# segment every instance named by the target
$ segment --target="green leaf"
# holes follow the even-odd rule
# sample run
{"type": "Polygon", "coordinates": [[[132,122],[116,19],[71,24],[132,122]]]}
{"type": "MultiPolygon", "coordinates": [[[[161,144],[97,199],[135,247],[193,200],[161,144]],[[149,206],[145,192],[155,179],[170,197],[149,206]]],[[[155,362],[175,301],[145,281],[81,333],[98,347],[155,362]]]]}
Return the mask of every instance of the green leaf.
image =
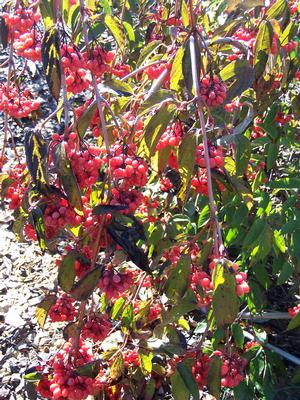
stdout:
{"type": "Polygon", "coordinates": [[[76,274],[75,265],[75,261],[77,260],[78,252],[74,250],[71,250],[62,260],[62,261],[59,267],[58,274],[58,284],[64,292],[69,292],[72,288],[74,284],[76,274]]]}
{"type": "Polygon", "coordinates": [[[74,173],[69,159],[67,157],[65,149],[65,142],[61,142],[55,146],[53,153],[53,159],[56,170],[63,188],[71,205],[75,208],[77,212],[82,210],[83,206],[82,207],[81,193],[74,173]]]}
{"type": "Polygon", "coordinates": [[[274,166],[276,162],[279,151],[279,144],[275,143],[271,143],[268,145],[267,158],[267,170],[269,170],[274,167],[274,166]]]}
{"type": "Polygon", "coordinates": [[[184,53],[182,61],[182,66],[185,86],[188,92],[190,97],[192,97],[193,89],[193,80],[191,70],[192,72],[191,61],[190,48],[189,41],[186,41],[184,49],[184,53]]]}
{"type": "Polygon", "coordinates": [[[106,88],[107,87],[111,89],[117,93],[119,95],[127,96],[131,96],[133,94],[133,90],[132,86],[128,83],[122,81],[118,79],[111,79],[106,81],[100,86],[106,88]]]}
{"type": "Polygon", "coordinates": [[[31,209],[30,214],[32,218],[34,228],[38,241],[41,250],[44,254],[44,252],[46,248],[46,239],[44,221],[43,217],[43,213],[40,207],[33,207],[35,208],[31,209]]]}
{"type": "Polygon", "coordinates": [[[185,1],[186,0],[182,0],[181,7],[181,14],[182,20],[184,27],[188,27],[190,22],[189,15],[189,10],[187,5],[185,1]]]}
{"type": "Polygon", "coordinates": [[[266,14],[268,20],[276,19],[280,18],[279,19],[283,17],[286,12],[288,12],[288,2],[285,0],[278,0],[269,8],[266,14]]]}
{"type": "Polygon", "coordinates": [[[122,352],[119,352],[114,359],[112,364],[110,368],[110,376],[112,380],[116,380],[123,374],[124,370],[124,360],[122,352]]]}
{"type": "Polygon", "coordinates": [[[104,19],[104,21],[107,27],[110,31],[115,39],[120,49],[123,54],[125,53],[126,37],[124,32],[123,27],[120,21],[117,17],[113,16],[107,14],[104,19]]]}
{"type": "Polygon", "coordinates": [[[172,92],[169,90],[161,89],[154,93],[145,101],[139,106],[138,111],[138,115],[141,116],[151,110],[152,108],[157,107],[163,102],[169,101],[167,102],[170,103],[174,101],[174,97],[172,92]]]}
{"type": "Polygon", "coordinates": [[[151,378],[147,383],[147,384],[144,389],[142,396],[143,399],[146,400],[153,400],[156,389],[156,382],[154,378],[151,378]]]}
{"type": "Polygon", "coordinates": [[[191,264],[191,260],[190,255],[182,255],[178,261],[175,267],[172,269],[165,286],[165,295],[169,298],[171,302],[177,304],[181,299],[184,295],[189,285],[189,281],[191,264]]]}
{"type": "Polygon", "coordinates": [[[231,326],[231,329],[234,340],[237,346],[241,348],[242,350],[244,343],[244,337],[243,330],[240,325],[241,324],[235,323],[234,322],[231,326]]]}
{"type": "Polygon", "coordinates": [[[191,368],[186,362],[182,362],[177,365],[177,370],[182,380],[192,396],[193,400],[199,400],[199,390],[198,385],[192,373],[191,368]]]}
{"type": "Polygon", "coordinates": [[[181,181],[181,185],[178,193],[178,197],[184,204],[187,199],[189,194],[190,182],[194,171],[195,161],[195,155],[197,144],[195,132],[191,132],[185,134],[179,147],[178,162],[179,166],[179,170],[181,181]]]}
{"type": "Polygon", "coordinates": [[[245,248],[251,246],[259,236],[260,234],[264,229],[266,225],[266,221],[263,219],[256,219],[253,223],[243,242],[243,248],[245,248]]]}
{"type": "Polygon", "coordinates": [[[75,129],[80,137],[82,140],[84,136],[86,131],[89,127],[94,116],[97,110],[97,104],[98,103],[94,102],[88,106],[79,117],[76,122],[75,125],[75,129]]]}
{"type": "Polygon", "coordinates": [[[47,295],[37,307],[35,313],[36,318],[39,325],[42,329],[44,327],[48,313],[52,305],[55,304],[57,298],[56,295],[47,295]]]}
{"type": "Polygon", "coordinates": [[[131,24],[125,21],[123,21],[123,25],[125,29],[129,42],[133,42],[134,44],[135,40],[135,35],[134,30],[131,24]]]}
{"type": "Polygon", "coordinates": [[[131,325],[133,321],[134,317],[134,313],[132,303],[128,304],[122,313],[121,317],[122,319],[122,327],[129,328],[131,325]]]}
{"type": "Polygon", "coordinates": [[[32,372],[28,373],[23,376],[24,380],[33,382],[37,382],[41,380],[43,378],[43,374],[37,371],[32,372]]]}
{"type": "Polygon", "coordinates": [[[174,400],[189,400],[190,398],[190,392],[188,388],[186,387],[184,382],[180,374],[177,369],[176,369],[174,373],[171,375],[170,382],[171,380],[172,393],[174,400]]]}
{"type": "Polygon", "coordinates": [[[272,181],[265,184],[266,186],[273,189],[290,190],[290,189],[299,190],[300,184],[300,178],[292,177],[289,177],[285,178],[280,178],[275,180],[277,181],[272,181]]]}
{"type": "Polygon", "coordinates": [[[85,275],[84,277],[75,284],[70,292],[70,296],[79,301],[84,301],[88,299],[90,297],[94,290],[97,286],[102,273],[102,268],[100,267],[96,267],[85,275]]]}
{"type": "Polygon", "coordinates": [[[41,134],[41,132],[35,130],[32,132],[29,130],[25,135],[24,145],[25,149],[27,167],[29,171],[32,178],[33,182],[36,186],[38,191],[42,193],[46,193],[46,188],[49,183],[48,168],[48,146],[41,134]]]}
{"type": "Polygon", "coordinates": [[[228,92],[226,101],[228,102],[237,96],[242,94],[246,89],[250,88],[254,80],[255,76],[254,69],[247,60],[242,60],[238,59],[233,61],[223,68],[220,72],[220,76],[222,80],[226,82],[226,81],[230,80],[230,83],[228,87],[228,92]]]}
{"type": "Polygon", "coordinates": [[[202,209],[199,214],[197,226],[200,228],[206,225],[210,220],[210,208],[208,204],[206,204],[202,209]]]}
{"type": "Polygon", "coordinates": [[[262,21],[259,26],[259,30],[256,39],[254,51],[254,66],[256,78],[262,76],[266,66],[269,55],[271,51],[273,36],[273,31],[272,24],[268,21],[262,21]]]}
{"type": "Polygon", "coordinates": [[[213,281],[214,289],[212,299],[213,316],[215,317],[216,321],[217,327],[222,327],[225,325],[230,324],[236,319],[239,308],[239,301],[238,297],[236,293],[236,283],[235,278],[232,272],[228,269],[226,265],[222,265],[221,263],[217,263],[213,272],[213,281]]]}
{"type": "MultiPolygon", "coordinates": [[[[181,83],[184,79],[183,72],[183,68],[182,64],[184,53],[184,47],[180,47],[177,51],[177,52],[173,61],[171,70],[170,75],[170,89],[175,91],[179,91],[182,87],[181,83]]],[[[183,0],[181,4],[185,4],[185,1],[183,0]]]]}
{"type": "Polygon", "coordinates": [[[209,393],[215,397],[217,399],[221,398],[220,397],[221,385],[221,368],[222,362],[221,358],[216,356],[212,356],[210,361],[208,374],[207,379],[207,386],[209,390],[209,393]]]}
{"type": "Polygon", "coordinates": [[[126,301],[124,297],[123,299],[122,297],[115,301],[115,302],[112,308],[111,313],[111,318],[112,320],[116,320],[118,318],[122,311],[124,305],[126,301]]]}
{"type": "Polygon", "coordinates": [[[296,316],[292,318],[288,325],[287,330],[288,331],[296,328],[300,326],[300,312],[298,312],[296,316]]]}
{"type": "Polygon", "coordinates": [[[141,142],[140,148],[144,150],[148,156],[154,154],[156,150],[156,146],[161,136],[165,131],[167,127],[172,120],[174,116],[175,112],[175,106],[169,106],[163,105],[159,110],[159,111],[149,118],[146,124],[145,128],[145,132],[143,138],[141,142]]]}
{"type": "Polygon", "coordinates": [[[140,366],[142,373],[146,376],[152,373],[152,361],[153,355],[151,351],[148,351],[143,349],[139,349],[139,358],[140,366]]]}
{"type": "Polygon", "coordinates": [[[251,144],[249,139],[242,135],[239,135],[236,139],[236,174],[239,176],[243,175],[244,172],[248,164],[249,160],[251,156],[251,144]]]}
{"type": "Polygon", "coordinates": [[[93,379],[98,375],[100,366],[100,362],[96,360],[96,361],[91,362],[76,368],[75,370],[78,375],[88,377],[93,379]]]}
{"type": "Polygon", "coordinates": [[[51,93],[57,102],[60,96],[61,82],[61,71],[60,48],[60,43],[59,34],[57,28],[54,26],[46,30],[44,37],[42,41],[41,50],[42,61],[43,67],[46,77],[47,82],[51,93]]]}
{"type": "Polygon", "coordinates": [[[53,0],[43,0],[39,2],[39,6],[45,28],[48,29],[53,26],[54,26],[55,22],[55,5],[53,0]]]}
{"type": "Polygon", "coordinates": [[[163,324],[166,324],[171,323],[177,321],[180,317],[193,310],[198,308],[198,302],[197,298],[195,294],[191,288],[188,288],[185,294],[182,298],[179,304],[176,305],[169,310],[162,313],[162,316],[163,324]]]}
{"type": "Polygon", "coordinates": [[[294,271],[294,266],[290,263],[287,261],[283,263],[283,264],[281,267],[280,273],[277,280],[276,284],[278,285],[282,285],[283,284],[293,275],[294,271]]]}
{"type": "Polygon", "coordinates": [[[147,60],[150,56],[162,43],[160,40],[155,40],[150,42],[141,50],[139,58],[137,62],[137,67],[141,66],[142,63],[147,60]]]}

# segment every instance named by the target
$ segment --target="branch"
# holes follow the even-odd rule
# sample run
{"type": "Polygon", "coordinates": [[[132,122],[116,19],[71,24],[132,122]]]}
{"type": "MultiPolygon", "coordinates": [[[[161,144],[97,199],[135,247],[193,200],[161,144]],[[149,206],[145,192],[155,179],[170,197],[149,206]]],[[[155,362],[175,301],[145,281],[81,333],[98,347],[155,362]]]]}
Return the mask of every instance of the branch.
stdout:
{"type": "Polygon", "coordinates": [[[190,46],[191,60],[192,72],[193,84],[195,92],[196,98],[196,104],[197,112],[199,117],[201,130],[203,139],[204,153],[205,164],[207,172],[207,179],[208,193],[209,203],[211,218],[213,222],[214,249],[216,257],[223,252],[223,243],[221,231],[219,223],[217,217],[212,185],[212,179],[210,163],[209,150],[207,135],[204,116],[202,107],[201,98],[199,78],[199,73],[197,69],[195,39],[193,35],[191,35],[189,41],[190,39],[190,46]]]}

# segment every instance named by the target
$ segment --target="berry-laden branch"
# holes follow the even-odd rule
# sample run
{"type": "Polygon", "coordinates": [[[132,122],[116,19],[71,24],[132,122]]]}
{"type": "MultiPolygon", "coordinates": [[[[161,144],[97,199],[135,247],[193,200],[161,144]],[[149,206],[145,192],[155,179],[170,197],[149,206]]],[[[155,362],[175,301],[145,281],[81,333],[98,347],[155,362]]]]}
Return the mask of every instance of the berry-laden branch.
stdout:
{"type": "Polygon", "coordinates": [[[207,180],[208,194],[211,217],[213,224],[214,248],[215,255],[217,256],[223,253],[223,243],[221,231],[218,219],[216,214],[216,210],[214,197],[212,183],[212,177],[211,172],[209,151],[207,134],[201,100],[201,96],[199,80],[199,74],[197,68],[196,56],[195,39],[193,33],[190,37],[190,47],[191,61],[193,82],[196,98],[196,104],[198,116],[200,121],[200,125],[202,134],[204,153],[205,164],[207,172],[207,180]]]}

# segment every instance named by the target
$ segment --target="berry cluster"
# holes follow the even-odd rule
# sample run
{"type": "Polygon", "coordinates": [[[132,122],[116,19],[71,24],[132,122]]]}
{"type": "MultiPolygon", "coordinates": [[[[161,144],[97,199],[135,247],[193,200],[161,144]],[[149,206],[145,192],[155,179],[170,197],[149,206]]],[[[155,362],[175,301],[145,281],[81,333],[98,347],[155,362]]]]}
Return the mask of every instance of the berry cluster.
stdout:
{"type": "Polygon", "coordinates": [[[112,71],[113,75],[118,76],[116,77],[122,78],[128,74],[130,73],[130,67],[129,65],[124,63],[123,64],[116,62],[118,63],[115,63],[112,69],[112,71]]]}
{"type": "MultiPolygon", "coordinates": [[[[191,183],[192,187],[195,189],[196,193],[200,193],[208,197],[207,173],[205,168],[199,168],[196,175],[192,178],[191,183]]],[[[216,181],[217,187],[222,193],[225,189],[224,185],[218,181],[216,181]]]]}
{"type": "Polygon", "coordinates": [[[295,317],[300,311],[300,305],[298,305],[291,308],[288,308],[288,312],[291,317],[295,317]]]}
{"type": "Polygon", "coordinates": [[[32,61],[41,61],[41,47],[42,35],[36,30],[31,31],[23,33],[14,41],[14,46],[17,55],[23,57],[32,61]]]}
{"type": "Polygon", "coordinates": [[[172,147],[177,146],[180,144],[183,134],[183,130],[182,125],[180,121],[175,121],[175,122],[168,126],[166,130],[160,138],[156,146],[156,150],[160,150],[163,149],[168,146],[172,147]]]}
{"type": "Polygon", "coordinates": [[[232,388],[238,386],[242,380],[244,380],[245,376],[244,369],[247,364],[247,361],[241,358],[238,353],[233,353],[229,355],[219,350],[215,350],[213,354],[221,358],[222,359],[221,372],[221,386],[226,387],[232,388]]]}
{"type": "Polygon", "coordinates": [[[211,297],[211,292],[213,288],[210,275],[207,273],[203,271],[198,271],[198,270],[194,268],[191,275],[190,286],[192,288],[196,295],[198,301],[199,307],[204,309],[205,311],[207,308],[211,303],[212,298],[211,297]],[[201,288],[201,295],[199,292],[199,288],[201,288]]]}
{"type": "Polygon", "coordinates": [[[123,351],[124,363],[125,368],[129,368],[138,367],[140,366],[139,356],[137,350],[135,349],[127,349],[123,351]]]}
{"type": "Polygon", "coordinates": [[[94,76],[99,77],[101,77],[105,72],[109,72],[110,70],[110,65],[113,60],[114,60],[115,56],[114,52],[110,51],[107,52],[103,50],[100,46],[96,46],[89,52],[91,53],[84,52],[83,55],[84,59],[86,62],[86,66],[94,76]]]}
{"type": "Polygon", "coordinates": [[[288,53],[292,52],[296,47],[297,47],[298,43],[297,41],[291,41],[286,44],[287,45],[282,46],[283,49],[288,53]]]}
{"type": "Polygon", "coordinates": [[[82,338],[84,339],[89,338],[93,340],[95,342],[99,341],[103,341],[108,335],[108,334],[111,329],[111,324],[108,320],[107,316],[105,315],[97,315],[93,313],[91,313],[88,317],[86,322],[82,330],[82,338]]]}
{"type": "MultiPolygon", "coordinates": [[[[219,146],[217,147],[210,145],[209,148],[210,168],[221,168],[224,166],[223,151],[222,147],[219,146]]],[[[196,148],[195,161],[199,167],[204,168],[205,168],[204,148],[203,144],[201,144],[196,148]]]]}
{"type": "Polygon", "coordinates": [[[79,341],[79,347],[76,362],[70,360],[70,352],[72,345],[72,340],[65,343],[62,349],[57,353],[52,361],[53,374],[50,380],[50,390],[52,394],[52,398],[61,400],[65,399],[72,400],[84,400],[88,396],[93,394],[93,379],[85,376],[79,376],[74,367],[74,363],[78,367],[93,361],[92,351],[85,345],[83,341],[79,341]]]}
{"type": "Polygon", "coordinates": [[[160,180],[160,187],[161,191],[166,192],[170,192],[168,191],[172,190],[173,186],[174,186],[170,179],[167,177],[162,177],[160,180]]]}
{"type": "Polygon", "coordinates": [[[73,321],[76,314],[76,308],[75,310],[74,304],[75,300],[68,296],[67,294],[63,294],[58,298],[57,299],[55,303],[51,306],[49,312],[49,316],[52,322],[54,322],[73,321]]]}
{"type": "Polygon", "coordinates": [[[78,151],[73,154],[71,158],[71,164],[80,188],[85,188],[90,187],[97,182],[99,175],[99,169],[103,163],[99,156],[100,152],[98,148],[94,146],[89,146],[87,150],[82,151],[78,151]]]}
{"type": "Polygon", "coordinates": [[[12,117],[19,118],[27,117],[31,112],[38,109],[40,105],[40,102],[36,100],[33,100],[29,89],[26,88],[22,91],[18,88],[14,86],[7,86],[0,83],[0,110],[8,114],[12,117]]]}
{"type": "Polygon", "coordinates": [[[125,189],[118,187],[120,188],[112,188],[111,192],[113,196],[113,198],[111,202],[112,205],[127,205],[128,209],[124,210],[123,213],[134,213],[137,209],[142,204],[144,197],[138,190],[134,189],[125,189]]]}
{"type": "Polygon", "coordinates": [[[198,385],[200,389],[203,389],[206,385],[209,368],[210,361],[210,357],[206,354],[201,354],[196,357],[193,367],[192,365],[192,372],[198,385]]]}
{"type": "Polygon", "coordinates": [[[226,98],[227,94],[227,89],[225,84],[221,82],[217,75],[213,76],[207,75],[202,78],[200,88],[201,98],[207,105],[211,107],[215,107],[223,103],[226,98]]]}
{"type": "MultiPolygon", "coordinates": [[[[158,78],[166,69],[170,70],[171,64],[167,63],[164,63],[159,65],[148,67],[145,71],[145,72],[149,80],[153,80],[158,78]]],[[[167,75],[164,80],[164,83],[168,82],[170,78],[170,74],[167,74],[167,75]]]]}
{"type": "Polygon", "coordinates": [[[145,186],[147,181],[147,177],[148,167],[145,161],[135,155],[135,147],[129,147],[125,148],[122,146],[115,146],[112,153],[113,155],[109,161],[109,165],[111,173],[114,179],[118,180],[122,180],[122,188],[128,189],[134,186],[141,187],[145,186]]]}
{"type": "Polygon", "coordinates": [[[11,181],[10,185],[7,187],[6,191],[3,191],[4,197],[9,200],[9,208],[14,210],[20,207],[25,193],[27,188],[25,182],[26,173],[26,168],[25,164],[17,164],[11,169],[7,170],[8,177],[11,181]]]}
{"type": "Polygon", "coordinates": [[[110,269],[106,269],[103,273],[98,285],[101,291],[104,292],[109,299],[117,299],[125,292],[131,287],[134,282],[133,278],[133,274],[131,270],[127,269],[123,272],[117,272],[110,269]]]}
{"type": "MultiPolygon", "coordinates": [[[[252,159],[250,159],[245,173],[248,180],[251,181],[255,181],[257,175],[260,171],[265,169],[265,162],[258,162],[252,159]]],[[[267,180],[266,176],[265,178],[264,176],[262,184],[263,182],[264,184],[267,180]]]]}
{"type": "Polygon", "coordinates": [[[265,135],[265,133],[261,127],[260,126],[261,122],[262,124],[262,119],[260,118],[256,118],[254,122],[251,134],[251,138],[256,139],[265,135]]]}
{"type": "Polygon", "coordinates": [[[279,123],[282,126],[288,123],[292,120],[292,115],[286,115],[282,112],[278,112],[275,118],[275,121],[279,123]]]}

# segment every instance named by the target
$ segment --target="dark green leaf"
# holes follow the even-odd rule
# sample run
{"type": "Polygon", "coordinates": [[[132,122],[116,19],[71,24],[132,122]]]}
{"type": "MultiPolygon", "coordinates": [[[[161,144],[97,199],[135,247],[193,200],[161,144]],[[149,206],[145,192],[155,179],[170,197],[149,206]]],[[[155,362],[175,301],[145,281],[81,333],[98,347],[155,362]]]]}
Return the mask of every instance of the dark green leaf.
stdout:
{"type": "Polygon", "coordinates": [[[75,125],[75,129],[81,139],[84,137],[86,131],[90,125],[93,118],[97,110],[97,104],[98,103],[94,102],[88,106],[79,117],[75,125]]]}
{"type": "Polygon", "coordinates": [[[170,381],[171,379],[172,394],[174,398],[174,400],[189,400],[190,398],[190,392],[188,388],[186,386],[180,374],[177,369],[176,369],[174,373],[171,376],[170,381]]]}
{"type": "Polygon", "coordinates": [[[4,18],[1,15],[0,18],[0,42],[4,50],[7,46],[8,42],[8,35],[9,31],[8,27],[5,22],[4,18]]]}
{"type": "Polygon", "coordinates": [[[57,102],[60,96],[61,82],[61,72],[60,49],[60,42],[59,35],[58,31],[54,25],[45,31],[41,47],[41,51],[43,67],[45,72],[47,82],[51,93],[57,102]]]}
{"type": "Polygon", "coordinates": [[[225,325],[230,324],[236,319],[239,308],[239,301],[238,297],[236,293],[236,283],[235,278],[232,272],[228,269],[226,265],[222,265],[221,263],[217,263],[213,272],[213,282],[214,288],[212,301],[213,313],[216,320],[217,327],[222,327],[225,325]]]}
{"type": "Polygon", "coordinates": [[[207,386],[209,390],[209,393],[215,397],[217,399],[221,398],[220,397],[221,385],[221,368],[222,362],[221,358],[216,356],[212,356],[210,361],[208,374],[207,381],[207,386]]]}
{"type": "Polygon", "coordinates": [[[58,283],[62,290],[66,291],[64,292],[69,292],[72,288],[74,284],[76,273],[75,267],[75,263],[77,259],[78,252],[74,250],[71,250],[62,260],[62,261],[59,267],[58,276],[58,283]]]}
{"type": "Polygon", "coordinates": [[[252,85],[255,77],[254,68],[250,65],[248,61],[244,60],[239,60],[239,59],[232,62],[220,71],[220,76],[223,81],[228,81],[229,79],[231,83],[229,84],[228,89],[227,101],[231,100],[235,97],[241,94],[252,85]]]}
{"type": "Polygon", "coordinates": [[[256,78],[259,78],[263,73],[265,69],[268,58],[271,50],[273,37],[273,29],[271,23],[268,21],[262,21],[259,26],[259,30],[256,39],[254,51],[254,65],[256,78]]]}
{"type": "Polygon", "coordinates": [[[288,177],[286,178],[280,178],[275,180],[277,181],[273,181],[266,183],[266,186],[273,189],[277,189],[288,190],[292,189],[299,190],[300,186],[300,178],[292,177],[288,177]]]}
{"type": "Polygon", "coordinates": [[[54,148],[53,155],[53,159],[57,173],[61,182],[63,188],[65,192],[70,203],[77,211],[82,210],[82,203],[80,190],[74,173],[69,159],[67,157],[65,149],[65,142],[61,142],[54,148]]]}
{"type": "Polygon", "coordinates": [[[45,226],[44,225],[43,213],[40,207],[34,207],[30,212],[30,214],[32,218],[34,229],[37,236],[40,248],[43,253],[45,252],[46,246],[45,226]]]}
{"type": "Polygon", "coordinates": [[[54,26],[55,22],[55,5],[53,0],[42,0],[39,2],[39,6],[43,21],[44,24],[47,30],[48,29],[54,26]]]}
{"type": "Polygon", "coordinates": [[[191,369],[192,368],[188,366],[186,362],[182,362],[177,365],[177,370],[179,373],[185,385],[190,392],[191,395],[194,400],[199,400],[199,389],[196,381],[192,373],[191,369]]]}
{"type": "Polygon", "coordinates": [[[175,267],[172,269],[165,286],[165,293],[172,303],[178,304],[184,295],[189,285],[189,281],[191,264],[191,260],[190,255],[182,255],[178,261],[175,267]]]}
{"type": "Polygon", "coordinates": [[[298,312],[296,316],[292,318],[288,325],[287,330],[288,331],[299,327],[300,325],[300,312],[298,312]]]}
{"type": "Polygon", "coordinates": [[[267,158],[267,170],[269,170],[274,167],[274,166],[276,162],[279,151],[279,145],[276,143],[271,143],[268,145],[267,158]]]}
{"type": "Polygon", "coordinates": [[[94,290],[97,286],[102,273],[102,268],[100,267],[96,267],[91,271],[86,274],[81,280],[75,284],[70,292],[70,296],[79,301],[83,301],[86,300],[90,297],[94,290]]]}
{"type": "Polygon", "coordinates": [[[32,131],[28,130],[25,135],[24,145],[25,149],[26,159],[27,166],[30,173],[33,181],[37,188],[37,190],[44,194],[48,191],[46,189],[49,183],[48,170],[48,145],[42,136],[40,131],[32,131]]]}
{"type": "Polygon", "coordinates": [[[92,213],[95,215],[101,215],[123,210],[128,209],[128,205],[106,205],[102,204],[104,205],[99,205],[94,207],[92,213]]]}
{"type": "Polygon", "coordinates": [[[76,368],[75,370],[78,375],[87,377],[94,378],[98,375],[99,371],[100,364],[99,361],[94,361],[76,368]]]}
{"type": "Polygon", "coordinates": [[[241,348],[242,350],[244,343],[244,337],[243,330],[240,325],[241,324],[235,323],[234,322],[231,326],[231,330],[233,335],[234,340],[237,346],[241,348]]]}
{"type": "Polygon", "coordinates": [[[293,275],[294,271],[294,266],[287,261],[283,263],[283,264],[281,267],[279,276],[277,280],[277,285],[281,285],[283,284],[293,275]]]}
{"type": "Polygon", "coordinates": [[[106,81],[100,86],[106,88],[107,87],[111,89],[119,95],[127,96],[131,96],[133,94],[133,90],[130,84],[127,83],[117,79],[111,79],[106,81]]]}
{"type": "Polygon", "coordinates": [[[243,175],[244,172],[248,164],[249,160],[251,156],[251,144],[249,140],[249,139],[242,135],[239,135],[236,139],[236,174],[239,176],[243,175]]]}

